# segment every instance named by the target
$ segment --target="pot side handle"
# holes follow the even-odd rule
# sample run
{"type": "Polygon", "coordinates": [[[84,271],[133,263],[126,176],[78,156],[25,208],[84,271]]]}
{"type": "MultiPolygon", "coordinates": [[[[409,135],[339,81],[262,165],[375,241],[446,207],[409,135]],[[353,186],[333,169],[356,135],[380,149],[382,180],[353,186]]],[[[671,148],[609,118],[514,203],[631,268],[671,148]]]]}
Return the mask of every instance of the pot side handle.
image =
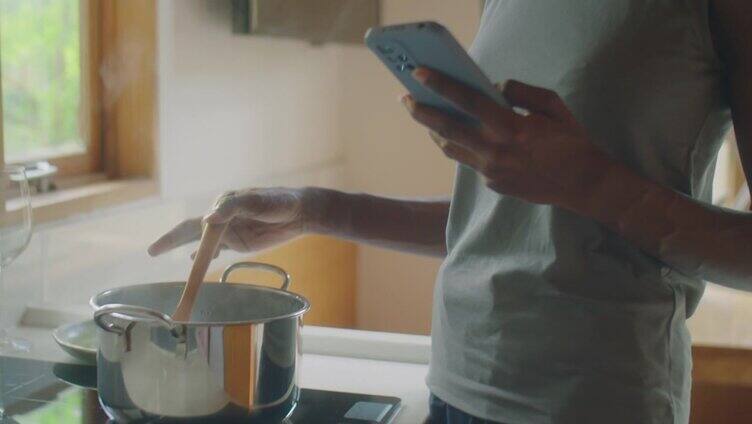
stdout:
{"type": "Polygon", "coordinates": [[[291,277],[285,270],[277,266],[269,264],[257,262],[239,262],[231,265],[226,268],[221,276],[220,283],[226,283],[229,276],[234,270],[243,268],[250,269],[258,269],[274,273],[282,277],[283,281],[281,286],[281,290],[287,291],[291,283],[291,277]]]}
{"type": "Polygon", "coordinates": [[[126,319],[134,320],[139,319],[144,319],[157,322],[167,328],[174,336],[178,337],[182,334],[181,325],[173,321],[170,316],[152,309],[130,305],[118,304],[107,304],[95,310],[93,319],[97,326],[106,331],[118,334],[122,334],[126,332],[128,328],[124,328],[112,322],[107,321],[105,318],[113,315],[119,315],[126,319]]]}

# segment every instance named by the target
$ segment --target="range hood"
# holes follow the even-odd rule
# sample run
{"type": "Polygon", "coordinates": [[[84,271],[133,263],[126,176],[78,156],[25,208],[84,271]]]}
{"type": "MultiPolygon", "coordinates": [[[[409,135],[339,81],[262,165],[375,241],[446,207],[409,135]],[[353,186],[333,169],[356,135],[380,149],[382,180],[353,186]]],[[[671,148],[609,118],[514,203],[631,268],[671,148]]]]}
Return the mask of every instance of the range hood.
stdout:
{"type": "Polygon", "coordinates": [[[331,42],[348,43],[362,43],[365,30],[380,23],[379,0],[232,0],[233,10],[233,32],[239,34],[294,38],[306,40],[316,44],[331,42]]]}

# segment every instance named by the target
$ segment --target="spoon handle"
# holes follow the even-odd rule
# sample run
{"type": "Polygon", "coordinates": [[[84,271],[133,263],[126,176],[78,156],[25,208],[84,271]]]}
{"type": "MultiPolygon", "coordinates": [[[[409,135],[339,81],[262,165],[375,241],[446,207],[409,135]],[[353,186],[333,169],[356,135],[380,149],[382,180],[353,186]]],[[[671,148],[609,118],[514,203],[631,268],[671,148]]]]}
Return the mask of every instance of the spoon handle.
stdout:
{"type": "Polygon", "coordinates": [[[202,283],[211,261],[213,259],[222,236],[227,227],[226,223],[220,224],[206,224],[203,229],[201,240],[185,287],[172,319],[179,322],[185,322],[190,320],[191,313],[202,283]]]}

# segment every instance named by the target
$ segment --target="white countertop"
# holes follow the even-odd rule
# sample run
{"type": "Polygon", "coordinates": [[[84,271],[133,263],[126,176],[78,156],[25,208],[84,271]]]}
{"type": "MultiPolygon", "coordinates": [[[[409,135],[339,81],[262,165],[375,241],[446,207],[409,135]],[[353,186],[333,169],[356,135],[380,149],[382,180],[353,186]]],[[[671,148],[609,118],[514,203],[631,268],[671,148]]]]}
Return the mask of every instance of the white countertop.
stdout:
{"type": "Polygon", "coordinates": [[[394,424],[421,424],[428,414],[428,399],[429,393],[424,381],[428,366],[424,364],[417,364],[327,356],[311,354],[304,354],[303,359],[301,382],[302,387],[379,395],[394,396],[402,399],[402,409],[394,424]]]}

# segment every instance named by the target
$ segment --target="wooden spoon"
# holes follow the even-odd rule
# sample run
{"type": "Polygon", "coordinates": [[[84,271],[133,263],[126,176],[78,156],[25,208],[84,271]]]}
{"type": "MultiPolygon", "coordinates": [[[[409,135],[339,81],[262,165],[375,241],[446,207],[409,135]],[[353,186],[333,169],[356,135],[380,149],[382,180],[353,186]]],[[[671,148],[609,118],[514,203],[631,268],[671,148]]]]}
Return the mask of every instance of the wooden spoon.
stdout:
{"type": "Polygon", "coordinates": [[[180,300],[172,317],[173,321],[182,322],[189,321],[192,310],[209,265],[216,253],[217,248],[223,234],[227,227],[227,223],[219,224],[206,224],[203,229],[201,240],[186,284],[180,300]]]}

